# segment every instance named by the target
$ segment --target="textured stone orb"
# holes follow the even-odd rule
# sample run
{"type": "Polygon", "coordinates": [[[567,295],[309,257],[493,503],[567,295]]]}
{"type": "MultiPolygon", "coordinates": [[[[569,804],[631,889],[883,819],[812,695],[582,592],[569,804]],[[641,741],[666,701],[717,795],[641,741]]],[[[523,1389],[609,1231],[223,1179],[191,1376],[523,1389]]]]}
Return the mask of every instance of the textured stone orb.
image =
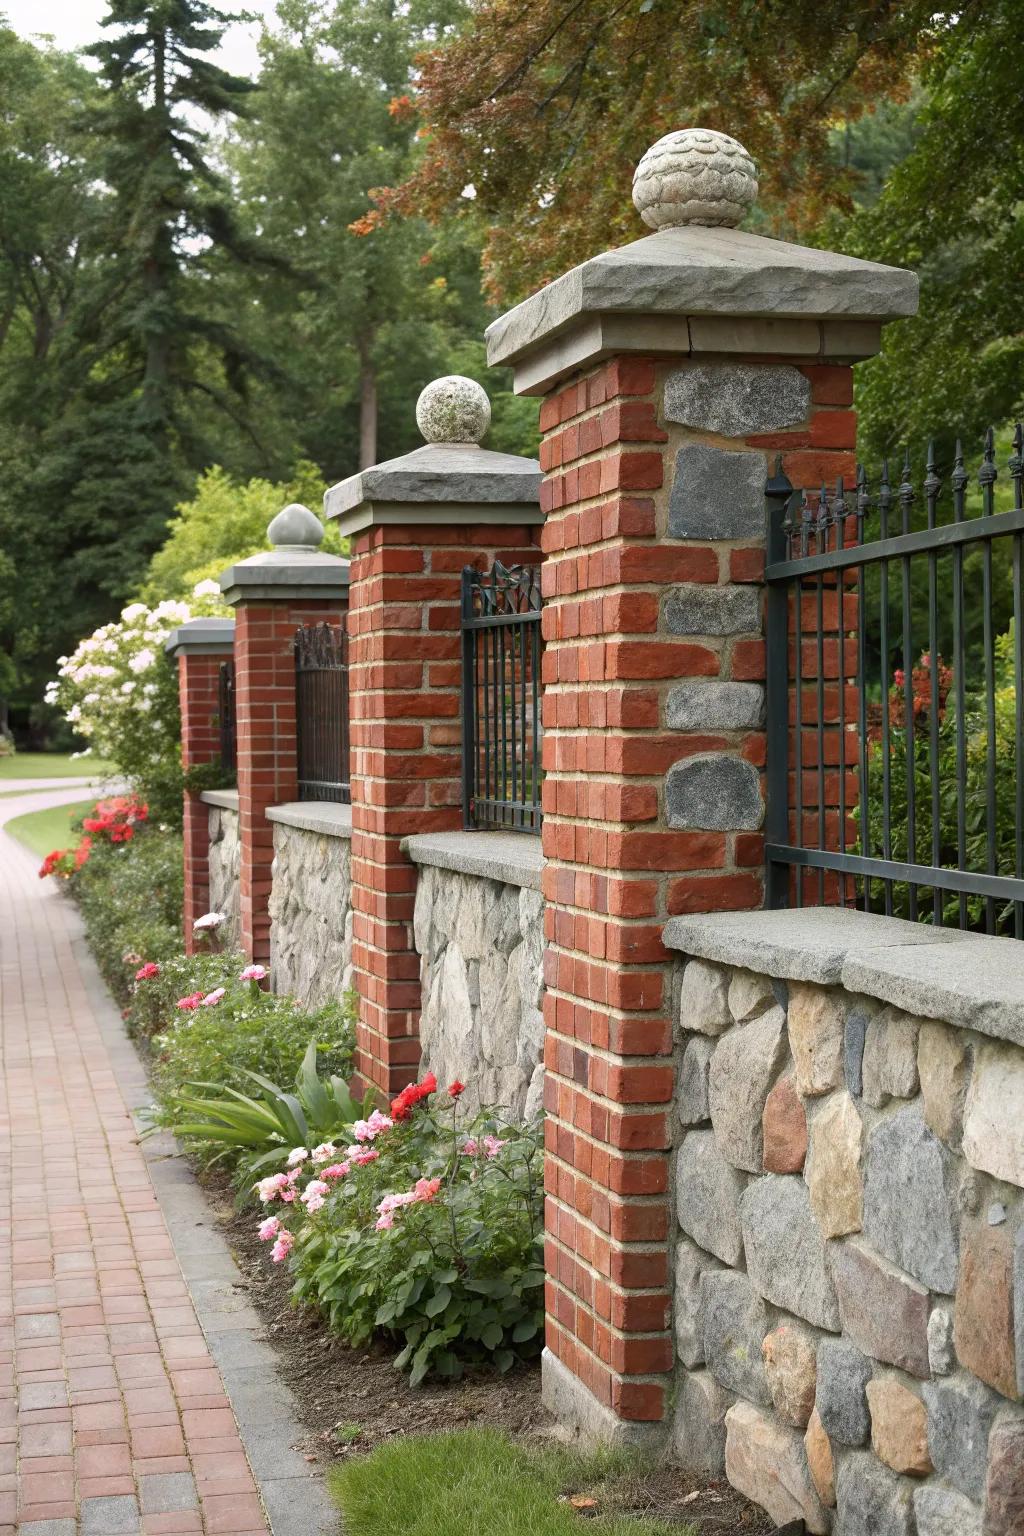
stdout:
{"type": "Polygon", "coordinates": [[[491,408],[486,392],[477,382],[467,377],[454,375],[440,378],[427,385],[419,396],[416,408],[416,419],[421,434],[428,443],[479,443],[487,432],[491,417],[491,408]]]}
{"type": "Polygon", "coordinates": [[[655,230],[691,224],[736,227],[756,199],[758,185],[755,164],[743,146],[728,135],[708,130],[690,128],[668,133],[647,150],[636,168],[633,183],[633,200],[644,221],[655,230]]]}
{"type": "Polygon", "coordinates": [[[296,550],[309,550],[319,548],[325,533],[324,526],[311,510],[298,503],[292,503],[279,512],[267,527],[268,540],[275,549],[296,550]]]}

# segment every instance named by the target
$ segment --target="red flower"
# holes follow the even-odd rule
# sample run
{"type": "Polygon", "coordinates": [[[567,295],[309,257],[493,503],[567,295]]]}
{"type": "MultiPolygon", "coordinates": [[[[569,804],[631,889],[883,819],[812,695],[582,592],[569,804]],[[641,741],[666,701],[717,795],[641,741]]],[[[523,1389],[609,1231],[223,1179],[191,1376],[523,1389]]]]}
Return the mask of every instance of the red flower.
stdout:
{"type": "Polygon", "coordinates": [[[137,981],[150,979],[160,974],[160,968],[158,964],[154,962],[148,962],[141,967],[136,973],[135,978],[137,981]]]}
{"type": "Polygon", "coordinates": [[[458,1080],[456,1080],[449,1085],[447,1091],[451,1098],[457,1100],[465,1090],[465,1084],[458,1080]]]}
{"type": "Polygon", "coordinates": [[[392,1119],[403,1120],[408,1118],[413,1107],[422,1100],[435,1092],[437,1088],[437,1079],[433,1072],[426,1074],[421,1083],[408,1085],[390,1104],[392,1119]]]}

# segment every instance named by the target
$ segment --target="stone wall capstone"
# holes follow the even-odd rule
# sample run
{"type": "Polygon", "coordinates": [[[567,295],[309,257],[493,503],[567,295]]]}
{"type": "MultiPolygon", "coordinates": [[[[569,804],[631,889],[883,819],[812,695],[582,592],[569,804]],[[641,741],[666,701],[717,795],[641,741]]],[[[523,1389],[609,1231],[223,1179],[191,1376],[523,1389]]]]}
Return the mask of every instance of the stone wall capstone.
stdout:
{"type": "Polygon", "coordinates": [[[219,931],[219,941],[225,950],[237,947],[240,939],[240,867],[241,857],[238,813],[225,807],[213,805],[209,807],[209,890],[210,910],[225,914],[227,920],[219,931]]]}
{"type": "Polygon", "coordinates": [[[271,896],[269,900],[271,985],[276,993],[296,995],[307,1006],[316,1007],[333,1000],[341,1001],[352,985],[351,843],[349,838],[275,822],[271,896]]]}

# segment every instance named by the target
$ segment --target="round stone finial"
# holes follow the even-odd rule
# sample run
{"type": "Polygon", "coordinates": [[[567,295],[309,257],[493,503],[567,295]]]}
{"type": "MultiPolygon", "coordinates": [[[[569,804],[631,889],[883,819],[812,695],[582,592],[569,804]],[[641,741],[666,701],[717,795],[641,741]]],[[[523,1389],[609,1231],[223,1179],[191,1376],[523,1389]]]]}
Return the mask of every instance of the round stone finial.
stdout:
{"type": "Polygon", "coordinates": [[[273,518],[267,529],[268,539],[275,550],[310,552],[319,548],[324,536],[325,530],[319,518],[309,509],[301,504],[293,503],[288,505],[273,518]]]}
{"type": "Polygon", "coordinates": [[[754,161],[740,143],[726,134],[704,129],[689,128],[668,133],[648,149],[636,167],[633,182],[633,202],[646,224],[656,230],[691,225],[736,227],[757,198],[758,182],[754,161]]]}
{"type": "Polygon", "coordinates": [[[436,379],[424,388],[417,401],[416,416],[418,427],[426,442],[433,444],[450,443],[477,444],[482,440],[490,425],[491,411],[488,395],[477,382],[467,377],[452,375],[436,379]]]}

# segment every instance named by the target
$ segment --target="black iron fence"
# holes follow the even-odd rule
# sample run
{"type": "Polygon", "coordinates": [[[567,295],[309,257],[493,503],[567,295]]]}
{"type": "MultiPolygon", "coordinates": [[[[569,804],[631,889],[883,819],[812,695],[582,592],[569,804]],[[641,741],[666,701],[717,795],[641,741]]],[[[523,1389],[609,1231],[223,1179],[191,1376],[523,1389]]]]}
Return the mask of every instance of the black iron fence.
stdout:
{"type": "Polygon", "coordinates": [[[296,699],[297,773],[299,800],[350,803],[350,745],[348,669],[348,635],[344,626],[323,623],[298,627],[294,639],[296,699]]]}
{"type": "Polygon", "coordinates": [[[989,431],[979,467],[969,472],[959,441],[946,452],[931,444],[922,464],[906,456],[899,474],[859,472],[856,486],[795,494],[778,467],[769,483],[767,844],[770,905],[850,903],[889,914],[1024,938],[1024,640],[1022,574],[1024,543],[1024,442],[1020,425],[1001,442],[989,431]]]}
{"type": "Polygon", "coordinates": [[[541,722],[540,718],[541,600],[539,568],[531,565],[507,568],[497,561],[488,573],[467,567],[462,574],[462,618],[463,801],[465,826],[540,833],[541,825],[541,722]]]}
{"type": "Polygon", "coordinates": [[[220,663],[218,687],[218,714],[221,768],[226,773],[235,773],[237,769],[237,726],[235,700],[235,664],[233,659],[220,663]]]}

